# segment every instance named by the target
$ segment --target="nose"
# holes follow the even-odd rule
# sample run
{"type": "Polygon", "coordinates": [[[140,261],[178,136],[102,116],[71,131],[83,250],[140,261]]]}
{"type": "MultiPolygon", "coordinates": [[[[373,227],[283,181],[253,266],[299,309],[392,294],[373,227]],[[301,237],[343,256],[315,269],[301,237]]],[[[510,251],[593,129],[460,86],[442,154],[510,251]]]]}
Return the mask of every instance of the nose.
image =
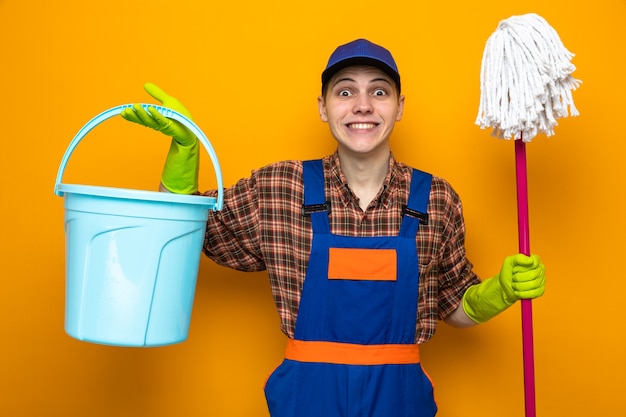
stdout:
{"type": "Polygon", "coordinates": [[[354,109],[354,113],[368,113],[372,112],[373,107],[372,105],[371,98],[368,94],[364,94],[360,93],[355,98],[354,109]]]}

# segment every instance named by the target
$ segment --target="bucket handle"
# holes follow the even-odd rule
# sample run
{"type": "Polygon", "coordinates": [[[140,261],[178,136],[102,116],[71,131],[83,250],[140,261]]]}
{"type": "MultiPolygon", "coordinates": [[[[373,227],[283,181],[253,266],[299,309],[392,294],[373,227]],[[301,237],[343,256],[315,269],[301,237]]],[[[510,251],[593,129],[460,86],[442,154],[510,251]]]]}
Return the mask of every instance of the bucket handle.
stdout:
{"type": "MultiPolygon", "coordinates": [[[[178,121],[190,130],[198,139],[202,144],[208,153],[211,159],[214,168],[217,181],[217,188],[218,194],[216,204],[212,210],[221,210],[223,203],[223,184],[221,172],[218,159],[213,148],[205,134],[200,130],[194,122],[182,114],[166,107],[151,104],[139,103],[147,111],[149,106],[154,108],[165,117],[178,121]]],[[[125,109],[132,108],[135,104],[124,104],[107,110],[94,117],[79,130],[69,145],[62,159],[57,175],[54,191],[57,196],[62,196],[63,192],[59,190],[59,188],[66,165],[75,148],[85,135],[98,125],[106,120],[119,114],[125,109]]]]}

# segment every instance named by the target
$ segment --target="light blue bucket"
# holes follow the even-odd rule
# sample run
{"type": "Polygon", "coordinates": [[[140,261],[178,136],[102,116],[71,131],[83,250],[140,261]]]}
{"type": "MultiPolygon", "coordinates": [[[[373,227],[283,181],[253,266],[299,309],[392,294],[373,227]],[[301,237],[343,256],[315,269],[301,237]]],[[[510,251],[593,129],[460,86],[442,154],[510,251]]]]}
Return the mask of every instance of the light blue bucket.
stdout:
{"type": "Polygon", "coordinates": [[[82,341],[119,346],[160,346],[186,341],[191,317],[198,270],[209,210],[220,210],[223,203],[223,189],[220,167],[214,151],[206,136],[192,121],[181,114],[165,107],[141,104],[145,108],[152,106],[165,116],[181,123],[193,132],[210,155],[217,179],[218,198],[136,190],[79,185],[62,184],[61,180],[68,160],[77,145],[89,131],[102,122],[121,113],[131,103],[112,108],[96,116],[81,129],[71,142],[63,157],[56,179],[55,194],[64,197],[65,207],[66,263],[66,285],[65,330],[71,336],[82,341]]]}

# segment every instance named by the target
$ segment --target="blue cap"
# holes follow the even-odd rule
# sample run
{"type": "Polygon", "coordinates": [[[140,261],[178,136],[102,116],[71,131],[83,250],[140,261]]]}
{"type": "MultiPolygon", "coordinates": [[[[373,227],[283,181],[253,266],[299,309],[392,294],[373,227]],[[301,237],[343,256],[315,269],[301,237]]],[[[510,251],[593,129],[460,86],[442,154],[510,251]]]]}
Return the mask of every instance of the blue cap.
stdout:
{"type": "Polygon", "coordinates": [[[372,65],[382,70],[393,79],[399,92],[401,88],[400,77],[396,64],[391,54],[388,50],[365,39],[358,39],[349,43],[340,46],[334,51],[330,57],[326,68],[322,74],[322,92],[324,92],[326,86],[331,77],[343,68],[354,65],[372,65]]]}

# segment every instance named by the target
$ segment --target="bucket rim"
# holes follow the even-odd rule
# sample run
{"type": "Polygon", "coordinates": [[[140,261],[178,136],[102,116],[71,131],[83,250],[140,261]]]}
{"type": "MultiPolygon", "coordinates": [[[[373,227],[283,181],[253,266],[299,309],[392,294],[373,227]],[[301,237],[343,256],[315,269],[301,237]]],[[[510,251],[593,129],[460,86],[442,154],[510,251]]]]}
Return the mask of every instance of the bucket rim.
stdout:
{"type": "Polygon", "coordinates": [[[99,186],[72,184],[67,184],[59,183],[58,190],[63,194],[76,194],[103,197],[117,198],[121,199],[173,203],[181,203],[193,205],[205,206],[208,208],[215,208],[217,199],[214,197],[199,195],[193,195],[169,193],[164,192],[99,186]]]}

